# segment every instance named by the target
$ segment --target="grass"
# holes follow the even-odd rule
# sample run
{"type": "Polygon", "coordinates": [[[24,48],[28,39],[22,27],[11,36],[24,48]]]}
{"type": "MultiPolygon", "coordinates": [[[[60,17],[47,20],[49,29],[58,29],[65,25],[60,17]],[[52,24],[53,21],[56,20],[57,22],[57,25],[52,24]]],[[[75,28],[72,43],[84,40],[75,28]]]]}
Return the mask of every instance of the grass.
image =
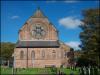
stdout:
{"type": "MultiPolygon", "coordinates": [[[[29,68],[25,69],[17,69],[16,75],[17,74],[21,74],[25,75],[25,74],[29,75],[30,74],[34,75],[39,74],[48,74],[52,75],[56,73],[55,71],[50,68],[29,68]]],[[[70,69],[63,68],[61,69],[62,68],[57,68],[57,72],[59,70],[67,75],[71,75],[70,74],[72,71],[75,75],[79,75],[79,74],[78,70],[74,71],[73,71],[70,69]]],[[[0,71],[1,71],[1,75],[7,74],[5,75],[10,74],[11,75],[12,73],[12,68],[2,68],[1,66],[1,70],[0,71]]],[[[56,69],[55,68],[55,70],[56,70],[56,69]]]]}
{"type": "Polygon", "coordinates": [[[1,75],[4,74],[12,74],[12,68],[1,68],[0,71],[1,75]]]}
{"type": "Polygon", "coordinates": [[[79,75],[79,72],[78,67],[76,71],[74,69],[74,71],[70,69],[62,68],[63,72],[68,75],[70,75],[70,73],[74,73],[75,75],[79,75]]]}

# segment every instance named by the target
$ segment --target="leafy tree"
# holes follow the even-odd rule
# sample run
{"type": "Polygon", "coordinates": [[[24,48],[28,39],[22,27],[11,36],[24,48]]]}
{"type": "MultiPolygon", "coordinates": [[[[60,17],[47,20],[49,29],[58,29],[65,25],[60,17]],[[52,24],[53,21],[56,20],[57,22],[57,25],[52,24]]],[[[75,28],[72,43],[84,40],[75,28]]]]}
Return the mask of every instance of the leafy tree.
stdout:
{"type": "Polygon", "coordinates": [[[82,54],[81,59],[83,57],[87,60],[92,61],[94,63],[99,65],[100,63],[100,59],[99,61],[100,55],[99,51],[100,47],[99,45],[100,41],[100,35],[99,37],[100,29],[100,24],[99,26],[100,22],[99,23],[100,19],[100,15],[99,17],[100,13],[100,9],[96,8],[98,9],[88,9],[84,11],[83,12],[84,19],[81,21],[83,21],[83,25],[80,26],[83,31],[80,33],[80,37],[82,44],[80,47],[81,47],[83,51],[83,56],[82,54]]]}
{"type": "Polygon", "coordinates": [[[15,44],[14,43],[6,42],[1,42],[1,56],[0,56],[2,59],[9,60],[11,57],[14,50],[15,44]]]}

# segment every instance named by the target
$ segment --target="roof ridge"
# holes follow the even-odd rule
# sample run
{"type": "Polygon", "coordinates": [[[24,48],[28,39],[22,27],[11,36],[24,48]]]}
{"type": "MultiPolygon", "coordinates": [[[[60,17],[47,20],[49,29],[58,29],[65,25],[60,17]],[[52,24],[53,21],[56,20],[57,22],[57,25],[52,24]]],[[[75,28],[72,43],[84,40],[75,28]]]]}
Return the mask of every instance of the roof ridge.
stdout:
{"type": "Polygon", "coordinates": [[[46,17],[41,10],[39,6],[35,12],[32,17],[37,18],[45,18],[46,17]]]}

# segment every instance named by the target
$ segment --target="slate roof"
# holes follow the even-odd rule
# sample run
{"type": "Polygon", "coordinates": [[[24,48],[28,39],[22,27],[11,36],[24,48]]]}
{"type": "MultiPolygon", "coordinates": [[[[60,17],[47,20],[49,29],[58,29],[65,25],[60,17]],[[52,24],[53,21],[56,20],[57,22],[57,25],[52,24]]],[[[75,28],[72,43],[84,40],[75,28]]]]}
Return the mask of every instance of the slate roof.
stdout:
{"type": "Polygon", "coordinates": [[[16,44],[16,48],[55,48],[59,47],[59,42],[57,41],[18,41],[16,44]]]}

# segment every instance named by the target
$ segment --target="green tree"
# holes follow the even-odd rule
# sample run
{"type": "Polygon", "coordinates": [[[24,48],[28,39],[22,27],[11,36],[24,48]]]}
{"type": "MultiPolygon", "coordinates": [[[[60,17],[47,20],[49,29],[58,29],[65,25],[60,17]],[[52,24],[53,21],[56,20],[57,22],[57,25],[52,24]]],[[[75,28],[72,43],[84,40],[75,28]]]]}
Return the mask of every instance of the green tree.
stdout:
{"type": "Polygon", "coordinates": [[[0,57],[6,60],[9,60],[11,57],[13,53],[15,45],[14,43],[6,42],[1,42],[1,56],[0,57]]]}
{"type": "Polygon", "coordinates": [[[100,55],[99,51],[100,47],[99,45],[100,41],[100,35],[99,37],[100,29],[100,24],[99,26],[100,22],[99,23],[100,19],[100,15],[99,17],[100,13],[100,9],[88,9],[84,11],[83,12],[84,19],[81,21],[83,21],[83,25],[81,25],[81,29],[83,30],[80,34],[80,38],[82,43],[81,47],[83,51],[83,53],[82,57],[83,57],[88,60],[92,61],[94,63],[99,65],[100,63],[100,59],[99,61],[100,55]]]}

